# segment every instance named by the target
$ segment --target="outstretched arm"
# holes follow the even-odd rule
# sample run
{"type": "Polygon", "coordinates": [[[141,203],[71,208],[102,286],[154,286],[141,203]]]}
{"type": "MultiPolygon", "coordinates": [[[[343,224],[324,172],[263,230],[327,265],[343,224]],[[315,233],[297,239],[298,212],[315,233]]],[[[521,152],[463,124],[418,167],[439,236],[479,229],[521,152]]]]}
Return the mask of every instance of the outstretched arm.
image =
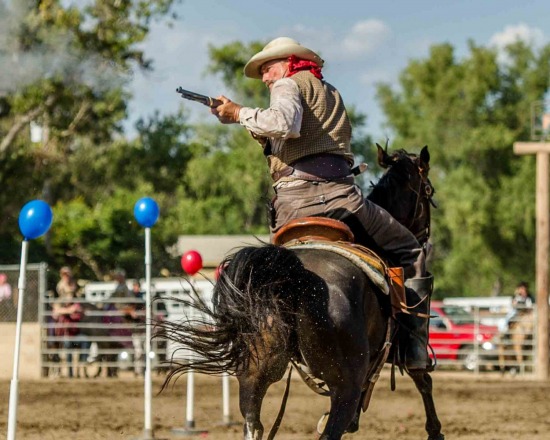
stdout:
{"type": "Polygon", "coordinates": [[[301,126],[303,110],[299,89],[295,82],[289,79],[281,79],[274,84],[271,91],[271,98],[270,107],[266,109],[244,107],[231,101],[223,96],[217,98],[224,103],[210,111],[219,118],[222,123],[239,123],[259,137],[266,137],[286,139],[299,137],[301,126]]]}

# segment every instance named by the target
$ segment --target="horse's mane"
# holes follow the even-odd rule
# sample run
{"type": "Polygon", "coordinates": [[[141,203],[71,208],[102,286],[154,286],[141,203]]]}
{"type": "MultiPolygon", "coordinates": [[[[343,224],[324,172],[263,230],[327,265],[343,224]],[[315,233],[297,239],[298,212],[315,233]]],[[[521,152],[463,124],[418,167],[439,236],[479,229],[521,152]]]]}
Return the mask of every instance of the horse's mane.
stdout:
{"type": "Polygon", "coordinates": [[[412,162],[416,157],[416,155],[409,153],[403,149],[398,149],[391,156],[391,165],[387,172],[385,172],[375,184],[371,182],[371,186],[373,189],[377,187],[387,188],[392,186],[396,183],[403,184],[409,179],[409,172],[408,168],[410,167],[412,162]]]}
{"type": "Polygon", "coordinates": [[[376,183],[371,182],[371,191],[367,197],[367,199],[386,209],[388,208],[394,197],[395,191],[397,188],[407,183],[410,178],[410,172],[409,168],[416,156],[403,149],[398,149],[391,156],[391,164],[386,172],[380,177],[376,183]]]}

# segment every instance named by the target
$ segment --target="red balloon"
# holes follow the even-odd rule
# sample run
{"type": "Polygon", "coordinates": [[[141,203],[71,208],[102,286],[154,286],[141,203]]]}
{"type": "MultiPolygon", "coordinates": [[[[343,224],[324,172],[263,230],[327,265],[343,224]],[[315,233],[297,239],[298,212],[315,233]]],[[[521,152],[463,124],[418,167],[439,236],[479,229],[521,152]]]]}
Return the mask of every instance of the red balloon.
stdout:
{"type": "Polygon", "coordinates": [[[194,250],[186,252],[182,255],[181,260],[181,266],[184,271],[189,274],[192,275],[196,274],[198,271],[202,269],[203,265],[202,257],[199,252],[194,250]]]}

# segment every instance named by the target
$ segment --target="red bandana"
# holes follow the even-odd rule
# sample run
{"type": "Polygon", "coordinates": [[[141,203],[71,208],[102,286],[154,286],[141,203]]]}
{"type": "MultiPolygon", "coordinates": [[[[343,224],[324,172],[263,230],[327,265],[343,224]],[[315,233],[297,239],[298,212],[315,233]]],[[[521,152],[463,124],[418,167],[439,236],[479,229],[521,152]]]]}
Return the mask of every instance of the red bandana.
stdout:
{"type": "Polygon", "coordinates": [[[315,62],[305,60],[299,58],[292,54],[288,59],[289,63],[287,76],[289,77],[299,72],[299,71],[308,70],[317,78],[321,80],[324,78],[321,72],[322,68],[318,66],[315,62]]]}

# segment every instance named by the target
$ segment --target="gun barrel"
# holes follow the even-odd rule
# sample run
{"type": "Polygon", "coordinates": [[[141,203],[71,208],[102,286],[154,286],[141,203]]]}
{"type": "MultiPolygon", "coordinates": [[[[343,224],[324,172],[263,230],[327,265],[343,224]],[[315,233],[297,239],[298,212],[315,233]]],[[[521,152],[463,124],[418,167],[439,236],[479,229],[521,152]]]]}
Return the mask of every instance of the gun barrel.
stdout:
{"type": "Polygon", "coordinates": [[[208,96],[189,91],[180,87],[175,90],[184,98],[190,100],[199,102],[207,106],[212,107],[217,107],[223,103],[219,100],[215,99],[208,96]]]}

